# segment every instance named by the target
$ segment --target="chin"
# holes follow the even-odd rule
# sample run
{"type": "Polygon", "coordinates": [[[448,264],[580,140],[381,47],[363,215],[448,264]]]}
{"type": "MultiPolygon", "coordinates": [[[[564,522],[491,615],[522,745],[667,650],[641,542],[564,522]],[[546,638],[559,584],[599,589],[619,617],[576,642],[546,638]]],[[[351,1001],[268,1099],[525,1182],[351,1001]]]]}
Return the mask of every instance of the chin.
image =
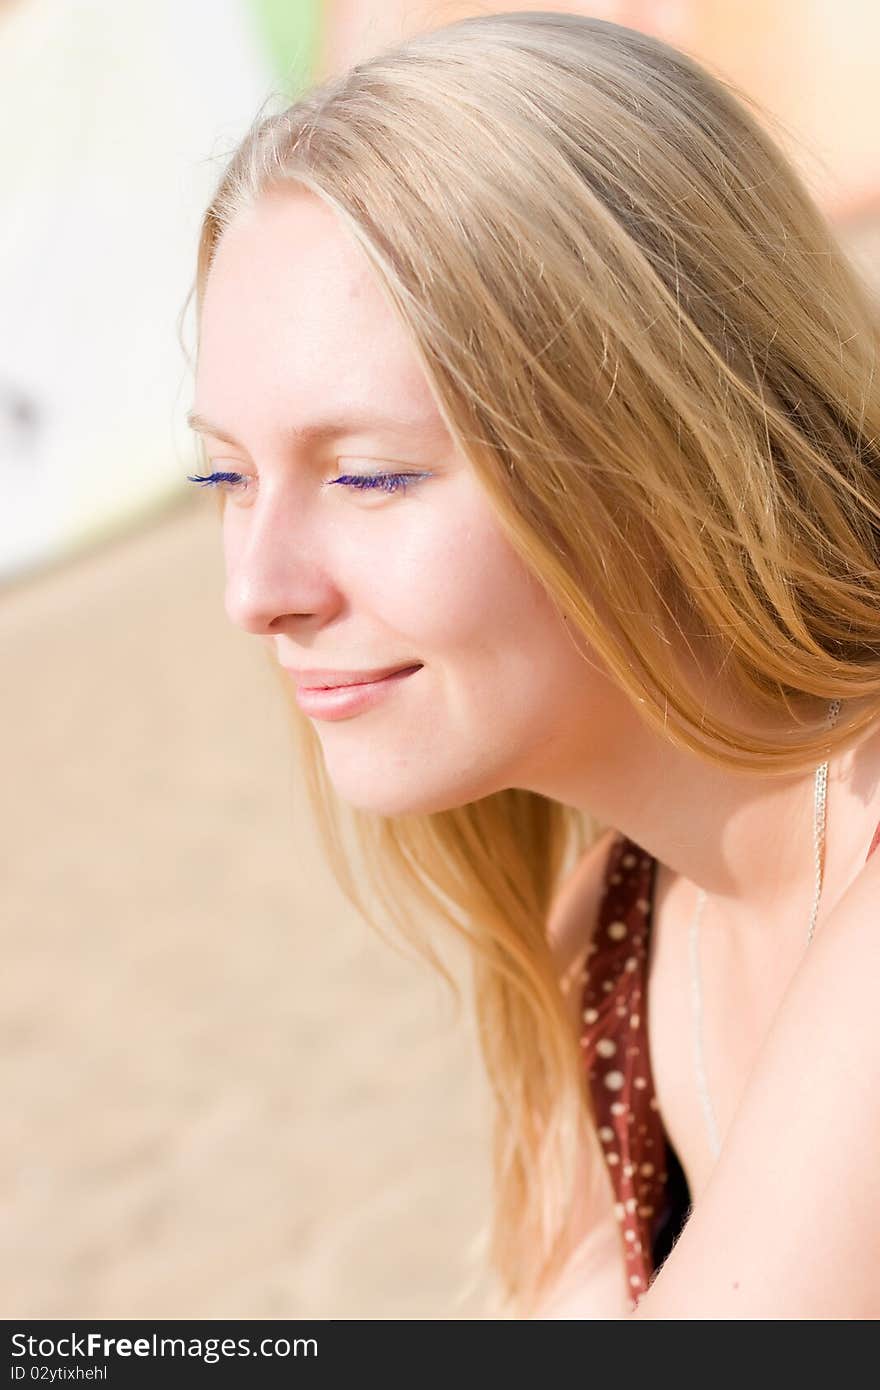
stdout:
{"type": "Polygon", "coordinates": [[[453,810],[480,798],[489,792],[465,784],[461,778],[428,782],[424,774],[415,763],[402,770],[405,775],[394,779],[383,772],[382,767],[363,770],[364,776],[353,776],[350,768],[336,772],[328,759],[326,771],[337,795],[353,808],[385,817],[422,816],[453,810]]]}
{"type": "Polygon", "coordinates": [[[322,745],[327,776],[339,798],[355,809],[385,817],[426,816],[457,809],[482,799],[513,784],[506,775],[511,770],[495,756],[483,760],[467,739],[462,741],[457,755],[439,733],[434,747],[421,739],[417,740],[418,746],[408,753],[401,752],[400,744],[383,757],[380,738],[371,743],[358,741],[342,747],[329,740],[322,745]]]}

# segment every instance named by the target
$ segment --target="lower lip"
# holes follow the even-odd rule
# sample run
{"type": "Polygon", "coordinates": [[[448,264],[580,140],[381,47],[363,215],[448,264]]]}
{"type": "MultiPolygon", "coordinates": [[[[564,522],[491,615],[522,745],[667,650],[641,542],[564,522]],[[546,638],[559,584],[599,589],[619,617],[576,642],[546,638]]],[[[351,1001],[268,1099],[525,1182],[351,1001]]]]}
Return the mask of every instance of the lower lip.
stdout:
{"type": "Polygon", "coordinates": [[[362,712],[376,705],[409,676],[414,674],[422,667],[411,667],[378,680],[354,685],[318,689],[297,687],[295,695],[298,706],[307,716],[328,720],[342,719],[362,712]]]}

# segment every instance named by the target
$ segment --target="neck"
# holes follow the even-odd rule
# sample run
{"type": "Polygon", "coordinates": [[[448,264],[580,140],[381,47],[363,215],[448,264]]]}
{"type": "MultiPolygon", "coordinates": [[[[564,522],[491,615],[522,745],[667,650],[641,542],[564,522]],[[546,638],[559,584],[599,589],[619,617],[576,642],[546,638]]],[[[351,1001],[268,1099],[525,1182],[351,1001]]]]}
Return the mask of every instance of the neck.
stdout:
{"type": "MultiPolygon", "coordinates": [[[[764,930],[768,924],[806,934],[815,893],[815,768],[785,777],[769,777],[722,768],[655,735],[617,696],[601,711],[591,711],[582,756],[571,759],[552,793],[568,804],[581,807],[602,824],[615,826],[666,867],[668,873],[692,886],[694,903],[699,888],[709,896],[714,919],[743,929],[764,930]],[[591,730],[606,731],[601,741],[591,730]]],[[[880,815],[880,720],[865,737],[829,758],[826,794],[826,820],[822,894],[816,929],[863,865],[880,815]]],[[[771,732],[752,723],[752,732],[771,732]]]]}

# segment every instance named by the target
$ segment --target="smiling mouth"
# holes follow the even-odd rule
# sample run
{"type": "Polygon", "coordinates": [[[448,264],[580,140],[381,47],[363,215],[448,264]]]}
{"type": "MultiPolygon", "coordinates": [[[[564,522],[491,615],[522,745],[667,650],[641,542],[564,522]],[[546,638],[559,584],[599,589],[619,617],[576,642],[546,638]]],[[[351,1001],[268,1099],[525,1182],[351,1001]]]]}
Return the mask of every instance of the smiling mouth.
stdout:
{"type": "Polygon", "coordinates": [[[379,683],[384,680],[410,673],[422,668],[423,663],[413,663],[409,665],[374,674],[366,673],[359,679],[360,673],[353,673],[350,678],[339,679],[335,681],[308,682],[306,678],[298,678],[293,672],[298,688],[305,691],[312,690],[334,690],[350,688],[379,683]]]}
{"type": "Polygon", "coordinates": [[[297,685],[295,695],[297,704],[306,715],[323,720],[347,719],[370,709],[392,696],[392,690],[404,685],[409,677],[423,668],[423,662],[394,670],[368,680],[344,685],[322,686],[309,686],[297,685]]]}

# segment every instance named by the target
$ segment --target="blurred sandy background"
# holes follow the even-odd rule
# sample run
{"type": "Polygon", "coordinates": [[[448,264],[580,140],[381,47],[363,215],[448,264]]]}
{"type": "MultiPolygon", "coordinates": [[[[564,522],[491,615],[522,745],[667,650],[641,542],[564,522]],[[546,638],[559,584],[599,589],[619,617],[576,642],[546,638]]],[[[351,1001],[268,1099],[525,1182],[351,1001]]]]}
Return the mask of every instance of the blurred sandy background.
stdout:
{"type": "MultiPolygon", "coordinates": [[[[0,736],[4,794],[0,803],[0,1318],[461,1318],[481,1316],[486,1289],[478,1283],[460,1303],[468,1247],[489,1204],[488,1101],[466,999],[461,1018],[426,965],[393,952],[350,909],[328,875],[302,793],[285,713],[260,647],[227,623],[215,500],[182,482],[194,459],[173,449],[166,417],[189,406],[173,322],[194,269],[195,214],[211,180],[208,156],[251,116],[265,90],[259,35],[269,27],[285,63],[324,72],[425,21],[437,24],[478,6],[306,0],[90,0],[90,13],[105,5],[116,29],[97,26],[90,56],[117,79],[126,35],[143,75],[141,52],[155,16],[181,29],[178,66],[191,106],[169,106],[150,170],[154,222],[121,135],[94,162],[91,185],[38,161],[35,120],[49,98],[26,81],[28,160],[8,119],[0,148],[7,197],[14,160],[23,180],[15,217],[0,224],[0,442],[0,569],[16,570],[0,591],[0,736]],[[76,192],[84,208],[79,240],[64,239],[69,265],[35,251],[28,225],[55,226],[76,192]],[[83,188],[110,191],[119,223],[95,246],[86,214],[105,211],[83,188]],[[211,62],[193,66],[200,10],[213,17],[211,62]],[[221,89],[229,106],[209,111],[206,100],[221,89]],[[139,357],[124,349],[135,323],[139,357]],[[103,406],[123,402],[109,423],[103,406]]],[[[880,11],[871,1],[609,3],[571,7],[654,31],[701,53],[772,108],[828,162],[810,173],[854,257],[880,287],[880,185],[875,130],[880,11]]],[[[84,0],[0,0],[0,78],[23,68],[3,34],[37,54],[44,81],[71,69],[66,49],[44,47],[41,25],[62,12],[72,27],[84,0]]],[[[73,75],[62,96],[99,131],[122,98],[73,75]]],[[[56,128],[41,137],[56,152],[56,128]]]]}
{"type": "Polygon", "coordinates": [[[487,1201],[485,1109],[468,1012],[456,1026],[449,997],[425,966],[394,954],[354,914],[326,875],[304,807],[280,697],[256,645],[230,627],[221,613],[222,570],[215,508],[203,493],[142,530],[0,598],[2,766],[4,770],[2,972],[0,999],[2,1246],[0,1317],[453,1317],[474,1312],[476,1298],[454,1310],[464,1251],[487,1201]]]}

